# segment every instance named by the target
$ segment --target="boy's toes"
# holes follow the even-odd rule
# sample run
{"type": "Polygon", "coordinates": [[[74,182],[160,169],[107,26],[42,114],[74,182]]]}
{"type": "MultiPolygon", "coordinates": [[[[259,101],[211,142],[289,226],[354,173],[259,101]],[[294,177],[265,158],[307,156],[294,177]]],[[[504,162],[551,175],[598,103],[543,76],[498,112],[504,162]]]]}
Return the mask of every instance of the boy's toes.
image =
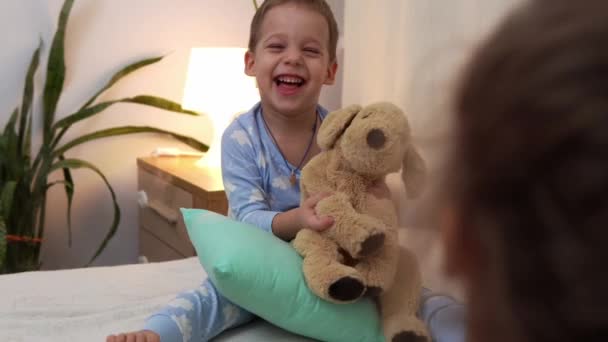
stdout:
{"type": "Polygon", "coordinates": [[[126,342],[127,340],[127,334],[122,333],[115,336],[115,340],[112,342],[126,342]]]}
{"type": "Polygon", "coordinates": [[[118,339],[120,335],[109,335],[111,336],[107,336],[106,341],[107,342],[119,342],[119,339],[118,339]]]}
{"type": "MultiPolygon", "coordinates": [[[[147,342],[160,342],[160,336],[155,333],[151,331],[144,331],[140,333],[144,336],[142,340],[140,341],[147,342]]],[[[139,338],[138,340],[137,338],[136,342],[140,342],[139,338]]]]}
{"type": "Polygon", "coordinates": [[[160,337],[155,333],[151,331],[140,331],[136,332],[133,332],[125,334],[111,335],[106,338],[106,342],[160,342],[160,337]]]}

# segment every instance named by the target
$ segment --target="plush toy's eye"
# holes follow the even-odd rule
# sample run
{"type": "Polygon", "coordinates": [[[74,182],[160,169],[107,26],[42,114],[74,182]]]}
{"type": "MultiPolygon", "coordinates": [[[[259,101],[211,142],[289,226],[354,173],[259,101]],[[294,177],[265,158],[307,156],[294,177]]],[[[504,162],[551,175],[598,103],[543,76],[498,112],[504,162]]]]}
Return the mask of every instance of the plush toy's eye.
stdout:
{"type": "Polygon", "coordinates": [[[367,141],[368,145],[369,146],[374,149],[380,149],[384,146],[386,141],[386,137],[384,133],[381,129],[373,129],[368,133],[367,137],[367,141]]]}

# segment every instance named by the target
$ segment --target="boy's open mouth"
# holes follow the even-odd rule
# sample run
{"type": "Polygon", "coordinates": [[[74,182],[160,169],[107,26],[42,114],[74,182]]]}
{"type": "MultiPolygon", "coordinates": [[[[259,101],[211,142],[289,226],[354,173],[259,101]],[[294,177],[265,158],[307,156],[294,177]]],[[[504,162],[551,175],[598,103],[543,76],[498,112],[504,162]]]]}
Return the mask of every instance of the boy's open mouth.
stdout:
{"type": "Polygon", "coordinates": [[[302,86],[305,82],[302,78],[295,76],[277,76],[274,80],[277,86],[283,86],[293,88],[297,88],[302,86]]]}

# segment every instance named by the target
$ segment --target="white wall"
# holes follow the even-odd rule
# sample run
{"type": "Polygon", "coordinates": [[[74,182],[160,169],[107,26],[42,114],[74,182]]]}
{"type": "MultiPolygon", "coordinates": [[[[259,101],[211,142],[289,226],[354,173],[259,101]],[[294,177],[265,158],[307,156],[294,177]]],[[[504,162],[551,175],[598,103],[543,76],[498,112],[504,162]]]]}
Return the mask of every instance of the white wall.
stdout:
{"type": "MultiPolygon", "coordinates": [[[[251,0],[76,0],[68,25],[66,41],[66,56],[67,74],[63,93],[58,106],[58,120],[76,109],[110,78],[112,74],[131,62],[160,54],[168,54],[163,61],[139,71],[121,82],[103,96],[105,100],[141,94],[153,94],[181,102],[189,49],[196,46],[245,46],[248,38],[249,22],[254,12],[251,0]]],[[[74,239],[72,248],[68,248],[65,225],[66,202],[63,190],[58,187],[50,191],[45,239],[42,255],[44,267],[48,269],[82,266],[96,249],[110,223],[112,210],[110,196],[101,180],[92,171],[74,171],[76,187],[73,210],[74,239]]],[[[122,219],[118,232],[97,261],[97,266],[136,262],[137,255],[136,157],[146,155],[159,146],[182,146],[171,140],[150,135],[135,135],[101,140],[72,149],[68,157],[87,159],[101,169],[115,189],[122,212],[122,219]]],[[[20,103],[24,75],[32,53],[41,37],[47,54],[62,0],[1,0],[0,5],[0,42],[3,52],[0,56],[0,123],[3,127],[14,107],[20,103]]],[[[120,104],[110,108],[102,114],[74,127],[64,140],[99,129],[121,125],[153,125],[195,137],[205,142],[210,142],[211,132],[208,119],[204,117],[190,118],[136,105],[120,104]]],[[[333,110],[340,106],[341,87],[339,83],[323,93],[321,103],[333,110]]],[[[330,1],[339,20],[343,17],[343,0],[330,1]]],[[[41,67],[36,83],[38,94],[43,86],[41,67]]],[[[36,110],[38,116],[41,102],[37,97],[36,110]]]]}
{"type": "Polygon", "coordinates": [[[447,111],[456,78],[463,62],[479,41],[518,0],[374,0],[349,0],[345,2],[344,45],[345,53],[343,92],[343,104],[358,103],[365,104],[377,101],[391,101],[401,106],[410,120],[413,132],[420,146],[428,149],[436,147],[436,142],[442,138],[449,126],[447,111]]]}

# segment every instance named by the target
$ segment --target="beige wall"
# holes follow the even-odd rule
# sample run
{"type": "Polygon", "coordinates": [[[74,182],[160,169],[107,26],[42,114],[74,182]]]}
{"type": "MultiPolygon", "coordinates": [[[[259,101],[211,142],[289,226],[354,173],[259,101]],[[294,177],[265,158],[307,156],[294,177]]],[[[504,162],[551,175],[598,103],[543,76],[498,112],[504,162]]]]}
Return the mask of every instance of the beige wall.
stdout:
{"type": "MultiPolygon", "coordinates": [[[[392,101],[403,108],[410,122],[415,141],[429,167],[427,190],[422,199],[410,200],[402,198],[398,201],[401,224],[400,241],[409,247],[418,256],[425,286],[463,299],[459,284],[446,277],[443,272],[443,252],[438,231],[429,226],[426,214],[436,215],[428,208],[433,208],[433,188],[437,186],[441,173],[442,152],[449,144],[449,103],[461,66],[477,43],[518,0],[349,0],[345,2],[344,45],[345,57],[342,95],[343,105],[354,103],[366,104],[377,101],[392,101]]],[[[398,189],[401,182],[400,178],[388,177],[392,189],[398,189]]]]}

